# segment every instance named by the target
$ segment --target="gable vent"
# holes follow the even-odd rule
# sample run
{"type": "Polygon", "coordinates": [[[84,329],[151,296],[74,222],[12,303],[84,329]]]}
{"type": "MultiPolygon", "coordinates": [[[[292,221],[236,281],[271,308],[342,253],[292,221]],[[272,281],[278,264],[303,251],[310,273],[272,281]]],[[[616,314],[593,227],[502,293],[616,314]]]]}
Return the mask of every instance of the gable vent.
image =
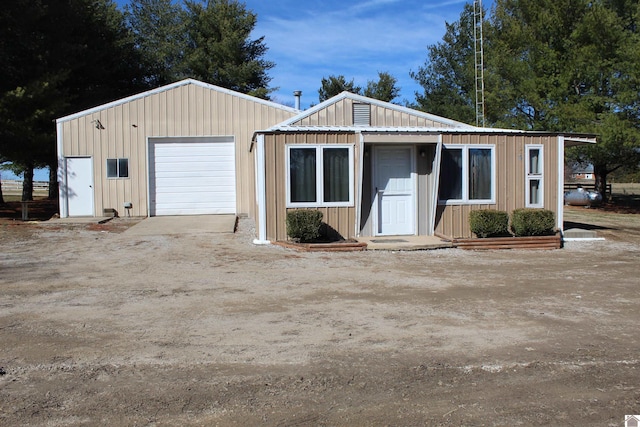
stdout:
{"type": "Polygon", "coordinates": [[[353,103],[353,113],[354,125],[359,126],[370,126],[370,104],[358,103],[353,103]]]}

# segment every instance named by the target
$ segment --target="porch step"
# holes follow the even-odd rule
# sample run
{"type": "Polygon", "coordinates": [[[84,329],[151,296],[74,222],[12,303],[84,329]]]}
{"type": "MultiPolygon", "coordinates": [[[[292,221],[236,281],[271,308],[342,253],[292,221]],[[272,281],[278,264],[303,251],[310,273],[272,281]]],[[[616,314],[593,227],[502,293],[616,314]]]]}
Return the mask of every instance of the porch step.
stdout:
{"type": "Polygon", "coordinates": [[[434,236],[396,236],[382,237],[378,236],[376,237],[364,237],[358,238],[359,241],[367,244],[367,250],[405,251],[425,250],[449,248],[453,247],[452,242],[444,240],[434,236]]]}

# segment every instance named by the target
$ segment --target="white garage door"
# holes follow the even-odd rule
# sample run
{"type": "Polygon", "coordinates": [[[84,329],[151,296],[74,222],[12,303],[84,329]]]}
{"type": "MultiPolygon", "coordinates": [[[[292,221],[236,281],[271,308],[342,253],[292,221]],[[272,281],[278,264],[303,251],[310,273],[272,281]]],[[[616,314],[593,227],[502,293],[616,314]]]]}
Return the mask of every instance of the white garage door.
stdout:
{"type": "Polygon", "coordinates": [[[151,216],[172,215],[227,214],[236,214],[235,149],[232,137],[217,138],[171,138],[150,140],[149,145],[150,168],[149,191],[151,216]]]}

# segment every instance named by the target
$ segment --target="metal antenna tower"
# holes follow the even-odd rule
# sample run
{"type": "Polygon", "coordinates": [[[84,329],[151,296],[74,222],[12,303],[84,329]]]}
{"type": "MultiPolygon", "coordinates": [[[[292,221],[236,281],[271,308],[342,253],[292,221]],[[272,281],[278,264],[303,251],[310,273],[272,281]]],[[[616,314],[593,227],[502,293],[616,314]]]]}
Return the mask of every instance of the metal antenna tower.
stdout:
{"type": "Polygon", "coordinates": [[[483,41],[483,15],[482,0],[474,0],[474,35],[475,67],[475,96],[476,126],[485,127],[484,87],[484,64],[483,41]]]}

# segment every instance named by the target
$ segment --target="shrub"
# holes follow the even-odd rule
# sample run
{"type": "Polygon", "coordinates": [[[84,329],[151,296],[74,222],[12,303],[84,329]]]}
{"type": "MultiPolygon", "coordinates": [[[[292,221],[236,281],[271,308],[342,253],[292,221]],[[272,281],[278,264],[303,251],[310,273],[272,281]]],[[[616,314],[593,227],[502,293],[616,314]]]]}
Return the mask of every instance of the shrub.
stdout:
{"type": "Polygon", "coordinates": [[[469,220],[471,231],[481,238],[496,236],[508,235],[508,229],[509,217],[507,212],[495,210],[476,210],[470,212],[469,220]]]}
{"type": "Polygon", "coordinates": [[[313,210],[295,210],[287,213],[286,221],[287,233],[290,238],[303,242],[317,239],[320,235],[320,229],[322,222],[323,215],[322,212],[313,210]]]}
{"type": "Polygon", "coordinates": [[[541,209],[517,209],[512,212],[511,219],[511,230],[515,236],[532,236],[553,235],[555,232],[555,216],[552,211],[541,209]]]}

